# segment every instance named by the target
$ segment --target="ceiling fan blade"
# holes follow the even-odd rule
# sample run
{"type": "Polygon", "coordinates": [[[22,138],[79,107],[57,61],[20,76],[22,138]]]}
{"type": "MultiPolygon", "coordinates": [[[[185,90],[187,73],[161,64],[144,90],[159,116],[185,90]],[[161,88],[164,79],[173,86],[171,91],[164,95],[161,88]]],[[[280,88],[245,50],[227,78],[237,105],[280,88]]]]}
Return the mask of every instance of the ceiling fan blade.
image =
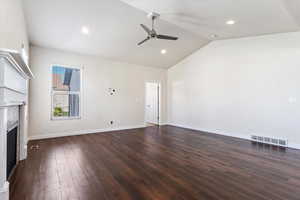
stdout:
{"type": "Polygon", "coordinates": [[[146,31],[148,35],[151,35],[151,30],[146,26],[142,24],[140,24],[142,28],[146,31]]]}
{"type": "Polygon", "coordinates": [[[170,36],[164,35],[157,35],[156,37],[159,39],[172,40],[176,40],[179,38],[177,37],[170,36]]]}
{"type": "Polygon", "coordinates": [[[137,44],[140,45],[144,43],[150,39],[150,37],[148,37],[142,41],[137,44]]]}

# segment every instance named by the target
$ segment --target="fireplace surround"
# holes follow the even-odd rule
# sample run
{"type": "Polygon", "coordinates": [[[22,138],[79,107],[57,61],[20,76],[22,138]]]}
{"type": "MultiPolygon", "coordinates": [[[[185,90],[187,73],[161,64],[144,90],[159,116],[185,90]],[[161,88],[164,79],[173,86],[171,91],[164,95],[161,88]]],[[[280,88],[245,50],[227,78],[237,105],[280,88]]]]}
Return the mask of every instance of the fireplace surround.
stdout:
{"type": "Polygon", "coordinates": [[[34,77],[28,66],[24,61],[20,53],[19,52],[5,49],[0,49],[0,200],[9,200],[9,188],[8,171],[13,172],[13,169],[18,162],[18,161],[26,159],[27,155],[27,127],[28,121],[27,117],[28,87],[28,80],[34,77]],[[15,154],[11,157],[8,157],[8,153],[15,154]],[[15,149],[8,145],[15,145],[15,149]],[[10,135],[7,134],[14,134],[14,138],[10,135]],[[12,148],[12,152],[6,152],[11,150],[12,148]],[[10,166],[10,169],[6,168],[10,166]],[[15,155],[15,158],[12,157],[15,155]]]}

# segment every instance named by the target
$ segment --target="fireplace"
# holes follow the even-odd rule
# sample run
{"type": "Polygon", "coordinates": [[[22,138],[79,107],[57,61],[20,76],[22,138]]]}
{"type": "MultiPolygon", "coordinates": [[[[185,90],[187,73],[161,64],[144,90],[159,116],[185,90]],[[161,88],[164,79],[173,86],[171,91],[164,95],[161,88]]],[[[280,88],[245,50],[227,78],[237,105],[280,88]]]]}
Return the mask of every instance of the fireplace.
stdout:
{"type": "Polygon", "coordinates": [[[0,49],[0,200],[9,200],[9,179],[12,175],[20,160],[26,159],[27,155],[27,118],[28,86],[28,80],[33,77],[31,71],[18,52],[0,49]]]}
{"type": "Polygon", "coordinates": [[[10,177],[11,176],[13,171],[16,166],[17,162],[17,146],[18,130],[18,126],[8,131],[7,136],[7,164],[6,175],[8,181],[10,177]]]}

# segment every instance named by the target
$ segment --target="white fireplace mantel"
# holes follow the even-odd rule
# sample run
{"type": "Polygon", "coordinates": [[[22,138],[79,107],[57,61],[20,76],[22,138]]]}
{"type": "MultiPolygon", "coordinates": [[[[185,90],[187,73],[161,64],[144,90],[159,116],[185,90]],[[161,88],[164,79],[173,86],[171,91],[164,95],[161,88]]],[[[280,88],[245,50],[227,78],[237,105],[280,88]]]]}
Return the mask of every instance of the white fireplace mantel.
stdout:
{"type": "Polygon", "coordinates": [[[9,50],[5,49],[0,49],[0,200],[9,200],[9,184],[6,176],[7,144],[7,132],[10,127],[9,126],[14,123],[18,123],[19,128],[18,130],[19,134],[18,143],[18,159],[22,160],[26,159],[27,155],[27,113],[28,91],[28,80],[34,77],[28,65],[24,61],[20,53],[16,51],[9,50]],[[12,115],[10,114],[11,110],[17,110],[20,112],[16,115],[17,114],[12,115]]]}

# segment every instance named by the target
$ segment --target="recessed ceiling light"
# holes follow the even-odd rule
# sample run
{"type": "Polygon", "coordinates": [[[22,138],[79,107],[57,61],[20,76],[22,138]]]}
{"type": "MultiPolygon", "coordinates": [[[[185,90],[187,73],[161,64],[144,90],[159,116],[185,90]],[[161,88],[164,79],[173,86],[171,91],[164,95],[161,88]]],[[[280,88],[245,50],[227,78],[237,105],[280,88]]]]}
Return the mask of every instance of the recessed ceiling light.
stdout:
{"type": "Polygon", "coordinates": [[[229,20],[225,22],[227,23],[225,24],[230,25],[234,25],[236,22],[233,20],[229,20]]]}
{"type": "Polygon", "coordinates": [[[166,49],[162,49],[161,52],[161,54],[166,54],[167,52],[167,50],[166,49]]]}
{"type": "Polygon", "coordinates": [[[89,29],[85,26],[84,25],[81,29],[81,32],[86,35],[89,34],[89,29]]]}

